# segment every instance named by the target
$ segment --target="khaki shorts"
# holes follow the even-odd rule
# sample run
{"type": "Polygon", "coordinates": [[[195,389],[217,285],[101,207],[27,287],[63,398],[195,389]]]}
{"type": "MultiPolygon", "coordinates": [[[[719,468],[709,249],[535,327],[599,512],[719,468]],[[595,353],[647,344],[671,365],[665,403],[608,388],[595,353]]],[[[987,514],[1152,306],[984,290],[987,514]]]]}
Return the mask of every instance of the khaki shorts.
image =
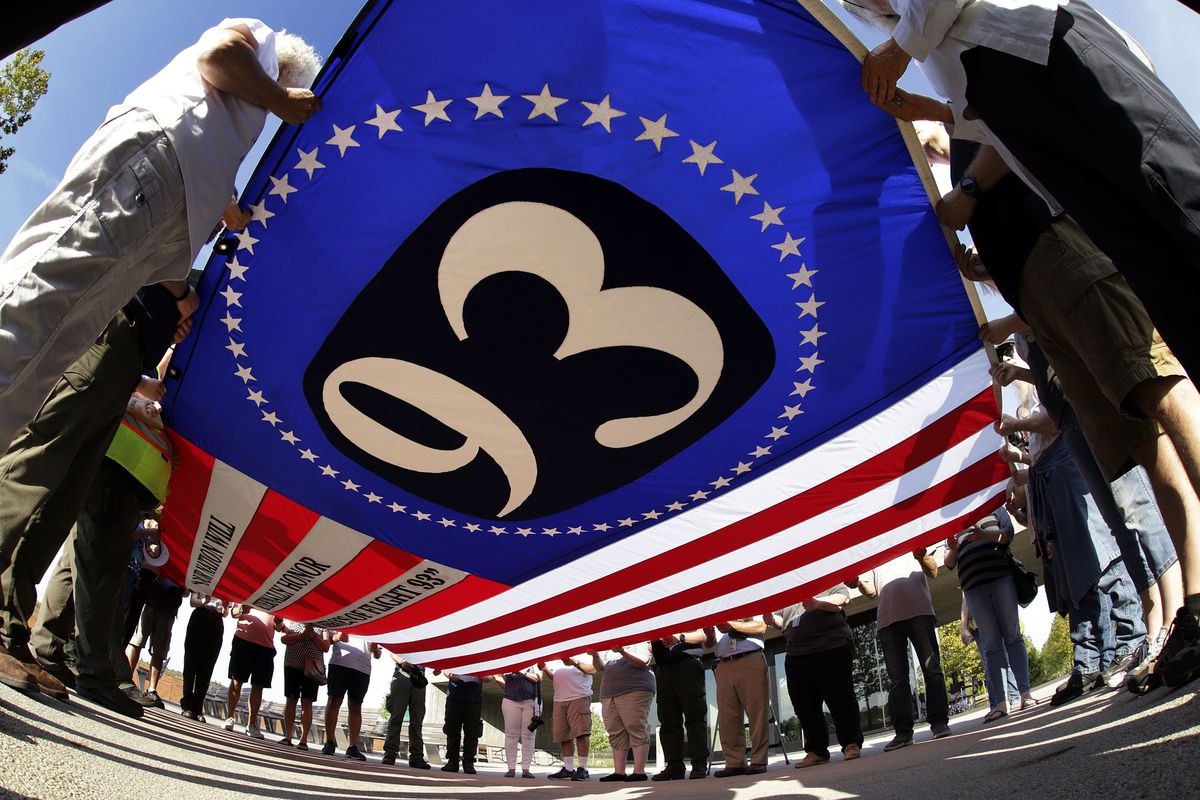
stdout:
{"type": "Polygon", "coordinates": [[[560,743],[573,740],[583,736],[591,735],[591,723],[590,698],[585,697],[562,701],[555,701],[553,705],[552,726],[553,741],[560,743]]]}
{"type": "Polygon", "coordinates": [[[603,721],[613,750],[617,752],[649,744],[648,724],[649,710],[654,692],[639,690],[601,699],[603,721]]]}
{"type": "Polygon", "coordinates": [[[1143,381],[1162,376],[1187,376],[1185,371],[1159,335],[1142,304],[1110,261],[1070,218],[1063,215],[1042,234],[1025,265],[1020,286],[1021,309],[1038,342],[1058,376],[1100,466],[1107,478],[1112,480],[1130,467],[1134,446],[1161,433],[1157,422],[1145,419],[1129,402],[1130,392],[1143,381]]]}

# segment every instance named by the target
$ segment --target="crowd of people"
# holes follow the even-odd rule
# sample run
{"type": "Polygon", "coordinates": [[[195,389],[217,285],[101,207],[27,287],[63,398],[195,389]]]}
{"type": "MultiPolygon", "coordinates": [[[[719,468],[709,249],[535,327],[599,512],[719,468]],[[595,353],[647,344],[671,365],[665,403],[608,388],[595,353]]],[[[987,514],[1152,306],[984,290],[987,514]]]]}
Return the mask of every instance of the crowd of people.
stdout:
{"type": "MultiPolygon", "coordinates": [[[[954,187],[936,206],[944,225],[969,230],[973,245],[954,252],[961,275],[1000,293],[1015,312],[979,330],[1001,355],[991,371],[998,386],[1016,385],[1022,403],[997,423],[1013,473],[1004,507],[947,541],[943,566],[957,571],[964,597],[963,636],[978,645],[985,668],[990,722],[1032,705],[1028,660],[1016,613],[1030,586],[1010,547],[1019,521],[1034,539],[1051,608],[1069,619],[1075,666],[1050,702],[1059,706],[1098,688],[1124,685],[1135,694],[1184,685],[1200,674],[1200,401],[1189,372],[1200,368],[1200,329],[1188,321],[1200,279],[1200,133],[1135,41],[1083,2],[1051,0],[840,0],[847,10],[889,34],[863,61],[862,88],[882,111],[922,127],[927,154],[950,165],[954,187]],[[916,95],[896,85],[915,59],[941,99],[916,95]]],[[[72,162],[62,183],[18,233],[0,260],[0,441],[11,442],[0,458],[0,683],[66,700],[69,691],[128,717],[163,702],[156,694],[177,613],[188,597],[182,714],[200,721],[227,614],[238,620],[230,652],[227,730],[248,681],[248,736],[263,739],[258,718],[263,691],[273,680],[276,634],[284,646],[285,744],[307,749],[318,687],[327,686],[324,754],[334,755],[341,703],[347,702],[347,758],[361,760],[362,705],[378,644],[196,593],[155,574],[166,550],[156,526],[174,458],[157,406],[172,345],[187,337],[199,299],[186,281],[190,265],[217,223],[238,230],[250,217],[230,199],[237,167],[270,113],[301,124],[321,107],[309,89],[320,60],[303,40],[251,20],[225,20],[117,106],[72,162]],[[32,629],[37,584],[62,548],[32,629]],[[146,692],[132,682],[143,648],[151,659],[146,692]]],[[[786,687],[804,733],[803,769],[831,761],[827,706],[843,760],[859,759],[864,741],[852,679],[853,643],[844,609],[853,589],[879,598],[878,625],[895,728],[887,752],[911,745],[915,731],[907,653],[914,649],[925,681],[931,737],[950,736],[949,708],[928,584],[939,568],[929,552],[919,550],[786,609],[493,676],[447,675],[445,772],[475,773],[485,680],[502,685],[508,777],[529,778],[545,683],[553,683],[550,728],[564,763],[550,779],[587,781],[594,682],[615,766],[601,781],[646,781],[651,703],[662,725],[661,781],[709,774],[703,658],[709,650],[715,663],[722,777],[766,772],[770,717],[765,632],[779,628],[786,642],[786,687]]],[[[428,678],[424,667],[395,655],[383,764],[396,764],[406,718],[409,767],[428,770],[422,734],[428,678]]]]}

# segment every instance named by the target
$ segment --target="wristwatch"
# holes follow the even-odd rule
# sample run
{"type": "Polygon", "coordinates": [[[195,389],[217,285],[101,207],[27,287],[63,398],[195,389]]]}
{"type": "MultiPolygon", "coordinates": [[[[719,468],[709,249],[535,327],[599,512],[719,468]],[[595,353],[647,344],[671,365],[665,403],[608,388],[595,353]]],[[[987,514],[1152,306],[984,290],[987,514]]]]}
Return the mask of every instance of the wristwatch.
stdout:
{"type": "Polygon", "coordinates": [[[959,188],[963,194],[977,199],[983,192],[975,178],[969,175],[964,175],[959,183],[959,188]]]}

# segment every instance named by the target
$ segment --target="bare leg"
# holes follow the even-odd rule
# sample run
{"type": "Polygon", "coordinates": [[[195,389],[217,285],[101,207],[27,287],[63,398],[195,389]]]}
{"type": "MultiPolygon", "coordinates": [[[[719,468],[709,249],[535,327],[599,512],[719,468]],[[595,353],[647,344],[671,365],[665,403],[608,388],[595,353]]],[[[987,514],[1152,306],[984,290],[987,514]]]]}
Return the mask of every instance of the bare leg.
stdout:
{"type": "Polygon", "coordinates": [[[1129,399],[1144,414],[1155,419],[1161,424],[1172,443],[1194,490],[1200,494],[1200,395],[1191,381],[1181,377],[1174,376],[1148,380],[1138,385],[1130,394],[1129,399]]]}
{"type": "Polygon", "coordinates": [[[137,667],[140,657],[141,648],[135,647],[133,644],[126,647],[126,657],[129,662],[131,675],[136,678],[137,671],[137,667]]]}
{"type": "MultiPolygon", "coordinates": [[[[1134,449],[1134,456],[1146,470],[1167,529],[1178,554],[1185,594],[1200,594],[1200,501],[1170,439],[1164,435],[1140,442],[1134,449]]],[[[1135,393],[1147,384],[1155,382],[1144,382],[1135,393]]]]}
{"type": "Polygon", "coordinates": [[[156,656],[152,659],[149,673],[148,692],[156,692],[161,675],[163,660],[161,657],[156,656]]]}
{"type": "Polygon", "coordinates": [[[350,746],[357,746],[359,739],[359,735],[362,721],[361,704],[355,703],[351,700],[348,709],[348,736],[350,746]]]}
{"type": "Polygon", "coordinates": [[[1179,608],[1183,607],[1185,599],[1181,565],[1178,561],[1161,575],[1156,585],[1161,597],[1162,623],[1164,627],[1169,626],[1179,608]]]}
{"type": "Polygon", "coordinates": [[[627,756],[627,749],[620,749],[614,748],[613,751],[614,773],[619,774],[625,774],[626,770],[627,756]]]}
{"type": "Polygon", "coordinates": [[[242,683],[231,679],[227,694],[227,709],[229,718],[234,718],[237,705],[240,698],[242,683]]]}
{"type": "Polygon", "coordinates": [[[249,711],[248,728],[252,729],[258,727],[258,714],[262,698],[262,687],[258,686],[252,686],[249,701],[249,711]]]}
{"type": "Polygon", "coordinates": [[[633,748],[634,760],[634,765],[633,772],[636,774],[644,774],[646,761],[648,756],[649,744],[636,746],[633,748]]]}
{"type": "Polygon", "coordinates": [[[300,742],[307,742],[309,737],[312,722],[313,712],[312,701],[304,698],[301,702],[302,706],[301,719],[301,729],[300,742]]]}
{"type": "Polygon", "coordinates": [[[589,746],[590,740],[589,736],[580,736],[575,741],[575,749],[579,757],[587,757],[589,752],[589,746]]]}
{"type": "Polygon", "coordinates": [[[339,712],[341,703],[340,699],[335,700],[331,698],[327,702],[325,710],[325,739],[326,743],[332,743],[336,741],[335,732],[339,712]]]}
{"type": "Polygon", "coordinates": [[[291,740],[295,722],[295,717],[297,698],[288,697],[286,698],[284,714],[284,740],[289,741],[291,740]]]}

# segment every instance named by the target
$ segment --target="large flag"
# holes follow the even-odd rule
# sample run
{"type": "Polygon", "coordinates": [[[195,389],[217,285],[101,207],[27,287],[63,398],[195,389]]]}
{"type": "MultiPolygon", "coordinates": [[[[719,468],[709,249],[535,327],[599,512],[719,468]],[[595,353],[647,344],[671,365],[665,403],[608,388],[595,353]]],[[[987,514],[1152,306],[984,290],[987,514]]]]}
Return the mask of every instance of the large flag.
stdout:
{"type": "Polygon", "coordinates": [[[433,3],[370,3],[349,31],[317,85],[325,108],[303,127],[282,129],[246,190],[255,217],[230,258],[213,256],[203,276],[201,318],[178,355],[168,411],[180,454],[164,521],[177,578],[191,588],[378,640],[422,663],[476,674],[780,607],[916,546],[942,539],[998,505],[1008,473],[996,457],[995,404],[972,312],[904,136],[862,93],[848,35],[820,2],[625,0],[433,3]]]}

